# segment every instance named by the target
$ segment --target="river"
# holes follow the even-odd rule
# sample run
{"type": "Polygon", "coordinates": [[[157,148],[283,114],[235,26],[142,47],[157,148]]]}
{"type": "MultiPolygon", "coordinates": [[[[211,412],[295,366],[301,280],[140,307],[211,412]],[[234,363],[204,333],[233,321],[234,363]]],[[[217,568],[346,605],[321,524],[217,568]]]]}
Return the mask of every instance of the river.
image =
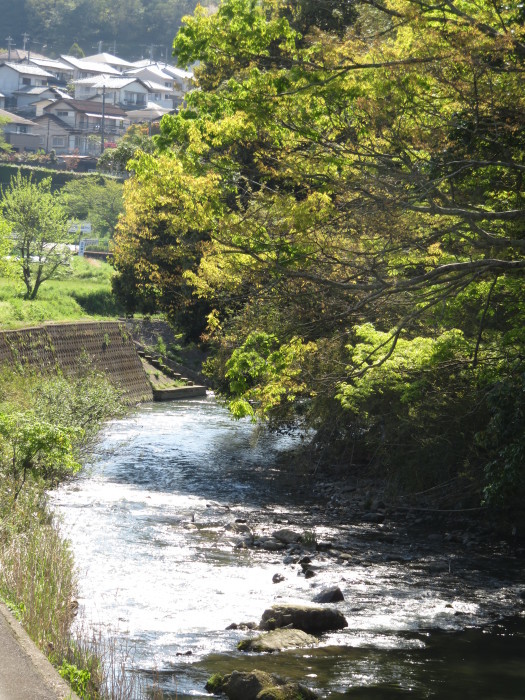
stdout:
{"type": "Polygon", "coordinates": [[[209,697],[203,686],[213,672],[260,668],[306,683],[323,697],[386,700],[399,697],[448,699],[521,700],[525,699],[525,623],[520,562],[514,555],[434,550],[429,545],[413,549],[405,531],[390,529],[388,536],[375,525],[336,526],[327,521],[312,494],[309,479],[273,467],[278,452],[291,447],[298,437],[268,435],[246,421],[234,422],[212,397],[164,404],[145,404],[126,418],[109,423],[81,479],[58,490],[52,497],[74,552],[80,575],[79,619],[116,635],[131,652],[127,669],[145,683],[156,682],[168,697],[182,699],[209,697]],[[225,630],[232,622],[259,621],[263,611],[275,602],[310,602],[316,592],[329,585],[339,585],[346,599],[338,605],[350,623],[345,631],[324,636],[318,648],[264,656],[247,655],[236,651],[236,644],[248,634],[240,629],[225,630]],[[315,578],[305,579],[296,558],[285,553],[234,548],[235,536],[224,527],[237,519],[257,528],[297,527],[352,553],[344,562],[327,553],[314,555],[315,578]],[[282,574],[284,581],[273,584],[274,573],[282,574]]]}

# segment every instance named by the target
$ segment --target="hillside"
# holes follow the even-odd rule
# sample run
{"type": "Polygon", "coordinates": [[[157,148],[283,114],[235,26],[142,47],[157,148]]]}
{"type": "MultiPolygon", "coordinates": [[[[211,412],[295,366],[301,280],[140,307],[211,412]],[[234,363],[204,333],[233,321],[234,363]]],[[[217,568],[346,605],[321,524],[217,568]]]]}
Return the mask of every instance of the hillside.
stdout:
{"type": "Polygon", "coordinates": [[[152,55],[156,59],[169,57],[173,40],[183,16],[194,11],[198,0],[24,0],[15,3],[11,0],[0,0],[0,11],[2,18],[2,43],[10,35],[16,48],[23,48],[22,34],[26,32],[30,35],[30,46],[33,51],[52,56],[68,52],[73,44],[77,43],[87,56],[99,50],[110,50],[128,59],[138,59],[152,55]]]}

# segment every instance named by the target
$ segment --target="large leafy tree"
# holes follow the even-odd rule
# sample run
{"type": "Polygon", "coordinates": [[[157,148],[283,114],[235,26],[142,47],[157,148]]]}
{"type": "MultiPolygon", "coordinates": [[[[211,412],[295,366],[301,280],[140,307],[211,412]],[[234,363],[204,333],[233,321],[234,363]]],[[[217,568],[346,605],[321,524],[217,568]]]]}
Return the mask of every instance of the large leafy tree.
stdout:
{"type": "Polygon", "coordinates": [[[11,231],[14,265],[25,286],[27,299],[35,299],[42,283],[58,276],[68,269],[70,254],[68,246],[71,240],[67,213],[61,205],[57,196],[51,192],[51,178],[45,179],[38,183],[18,172],[5,192],[0,204],[4,221],[11,231]]]}
{"type": "Polygon", "coordinates": [[[61,190],[60,194],[62,202],[70,217],[80,220],[88,220],[93,224],[94,235],[101,238],[108,238],[112,236],[120,214],[123,209],[122,191],[123,187],[122,183],[113,179],[94,175],[69,181],[61,190]]]}
{"type": "MultiPolygon", "coordinates": [[[[208,196],[207,235],[199,250],[200,261],[179,272],[212,307],[208,335],[218,344],[213,369],[235,412],[282,420],[303,413],[320,429],[386,461],[446,462],[452,474],[469,460],[496,465],[494,433],[498,410],[490,398],[502,386],[512,416],[521,409],[513,378],[523,373],[523,232],[524,110],[523,68],[525,37],[520,7],[490,1],[450,0],[440,3],[398,0],[334,3],[332,24],[308,2],[225,0],[213,16],[201,10],[186,19],[173,47],[182,65],[200,61],[196,74],[200,89],[191,94],[186,111],[163,119],[159,146],[174,160],[187,176],[169,195],[180,217],[191,212],[185,204],[193,178],[214,177],[208,196]]],[[[128,186],[131,199],[145,189],[152,160],[137,160],[138,178],[128,186]]],[[[520,435],[505,464],[523,488],[520,435]]],[[[124,224],[117,253],[129,242],[138,258],[142,257],[140,241],[130,242],[130,228],[124,224]]],[[[164,200],[156,194],[152,212],[164,212],[164,200]]]]}

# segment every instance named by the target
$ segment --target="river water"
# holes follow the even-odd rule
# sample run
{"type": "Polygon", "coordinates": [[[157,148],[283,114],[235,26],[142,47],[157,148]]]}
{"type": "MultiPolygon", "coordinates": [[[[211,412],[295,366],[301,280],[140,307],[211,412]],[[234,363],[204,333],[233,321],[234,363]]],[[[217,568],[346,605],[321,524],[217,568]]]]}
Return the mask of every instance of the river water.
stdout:
{"type": "Polygon", "coordinates": [[[486,555],[463,557],[460,551],[434,552],[431,547],[412,549],[406,534],[393,530],[378,540],[377,525],[337,527],[324,522],[306,478],[274,467],[276,456],[300,438],[264,434],[247,421],[234,422],[212,397],[164,404],[145,404],[126,418],[109,423],[81,480],[59,489],[52,498],[71,542],[80,574],[80,619],[118,636],[132,651],[128,669],[147,683],[155,681],[169,697],[183,699],[209,697],[203,685],[212,673],[258,668],[306,683],[325,698],[387,699],[397,697],[493,700],[525,700],[525,624],[519,562],[515,557],[486,555]],[[263,611],[276,602],[310,602],[314,594],[327,585],[339,585],[346,599],[338,605],[350,623],[345,631],[323,636],[319,648],[262,656],[236,652],[236,644],[248,634],[238,629],[225,630],[231,622],[259,621],[263,611]],[[345,562],[327,555],[314,555],[316,578],[306,579],[294,558],[285,559],[286,553],[234,548],[235,537],[226,527],[238,518],[256,529],[298,526],[353,553],[345,562]],[[285,577],[278,585],[271,580],[276,572],[285,577]]]}

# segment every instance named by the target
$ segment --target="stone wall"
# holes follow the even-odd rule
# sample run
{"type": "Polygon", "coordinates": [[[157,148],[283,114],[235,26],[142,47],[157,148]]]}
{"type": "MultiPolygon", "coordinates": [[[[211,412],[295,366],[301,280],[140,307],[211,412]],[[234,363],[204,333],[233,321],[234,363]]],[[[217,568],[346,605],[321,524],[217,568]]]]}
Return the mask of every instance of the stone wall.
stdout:
{"type": "Polygon", "coordinates": [[[54,324],[17,330],[0,331],[0,365],[31,367],[42,372],[53,372],[60,369],[65,375],[75,375],[88,364],[106,373],[113,383],[124,391],[125,400],[129,403],[152,400],[152,390],[136,351],[133,341],[123,325],[117,322],[84,322],[86,323],[54,324]]]}

